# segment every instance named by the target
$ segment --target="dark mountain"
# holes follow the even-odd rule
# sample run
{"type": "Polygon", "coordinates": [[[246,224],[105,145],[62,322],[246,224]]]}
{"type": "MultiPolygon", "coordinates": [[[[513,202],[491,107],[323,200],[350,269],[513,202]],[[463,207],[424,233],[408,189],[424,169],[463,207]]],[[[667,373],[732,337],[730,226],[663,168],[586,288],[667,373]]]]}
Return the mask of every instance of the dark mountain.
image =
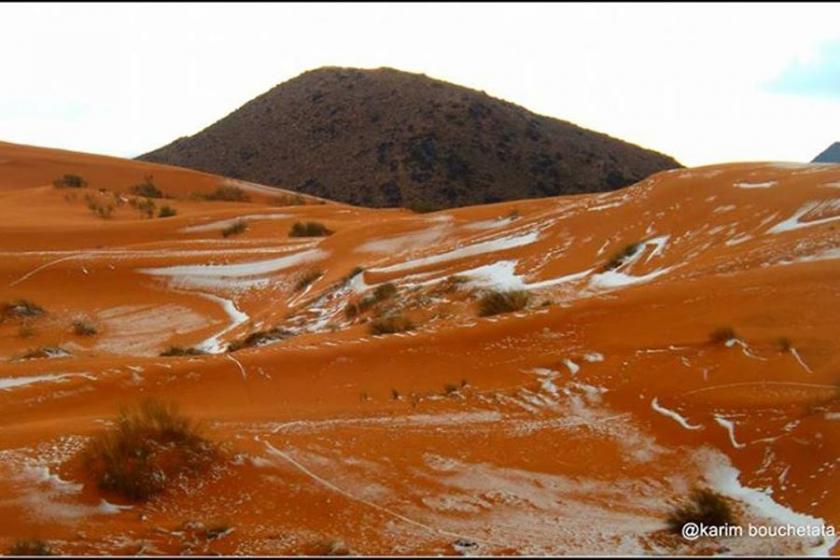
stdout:
{"type": "Polygon", "coordinates": [[[835,142],[825,150],[813,159],[812,163],[840,163],[840,142],[835,142]]]}
{"type": "Polygon", "coordinates": [[[181,138],[137,159],[170,164],[291,189],[339,201],[365,206],[452,207],[516,199],[612,190],[637,182],[655,172],[681,166],[672,158],[560,120],[537,115],[521,107],[469,89],[426,77],[391,69],[366,70],[342,68],[320,68],[282,83],[195,135],[181,138]]]}

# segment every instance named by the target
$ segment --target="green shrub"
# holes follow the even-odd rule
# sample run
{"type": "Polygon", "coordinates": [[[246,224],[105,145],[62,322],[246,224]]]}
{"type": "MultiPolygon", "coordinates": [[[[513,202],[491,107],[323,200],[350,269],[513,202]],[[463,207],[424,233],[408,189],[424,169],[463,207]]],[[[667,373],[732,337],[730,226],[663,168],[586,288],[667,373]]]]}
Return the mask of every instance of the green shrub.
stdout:
{"type": "Polygon", "coordinates": [[[163,198],[164,194],[161,190],[157,188],[153,181],[153,175],[147,175],[141,183],[135,185],[131,188],[131,192],[135,195],[151,199],[154,198],[163,198]]]}
{"type": "Polygon", "coordinates": [[[737,335],[733,328],[728,326],[720,327],[714,330],[710,333],[709,338],[710,342],[717,344],[721,344],[737,338],[737,335]]]}
{"type": "Polygon", "coordinates": [[[16,541],[8,550],[6,554],[8,556],[50,556],[54,554],[49,545],[46,541],[39,539],[22,539],[16,541]]]}
{"type": "Polygon", "coordinates": [[[161,218],[172,217],[177,215],[177,210],[167,205],[161,207],[158,213],[158,217],[161,218]]]}
{"type": "Polygon", "coordinates": [[[313,237],[326,236],[330,235],[334,232],[321,223],[313,221],[303,223],[299,222],[294,223],[289,233],[289,237],[313,237]]]}
{"type": "Polygon", "coordinates": [[[479,301],[479,316],[491,316],[520,310],[526,307],[530,298],[530,294],[525,290],[498,291],[494,290],[484,294],[479,301]]]}
{"type": "Polygon", "coordinates": [[[370,325],[370,334],[377,335],[390,334],[410,331],[416,328],[412,321],[402,314],[391,314],[373,320],[370,325]]]}
{"type": "Polygon", "coordinates": [[[215,201],[246,202],[250,202],[250,197],[239,187],[231,185],[222,185],[217,187],[214,191],[203,196],[206,200],[215,201]]]}
{"type": "Polygon", "coordinates": [[[707,527],[717,527],[732,526],[737,524],[737,520],[733,511],[726,499],[714,491],[707,489],[695,488],[691,492],[687,500],[669,513],[666,520],[669,530],[675,533],[681,533],[684,526],[689,523],[693,523],[707,527]]]}
{"type": "Polygon", "coordinates": [[[87,186],[87,182],[81,177],[77,175],[71,174],[65,174],[60,178],[53,181],[53,185],[57,188],[82,188],[87,186]]]}
{"type": "Polygon", "coordinates": [[[236,221],[222,230],[222,236],[226,238],[234,235],[238,235],[242,233],[247,230],[248,226],[246,221],[241,219],[236,221]]]}
{"type": "Polygon", "coordinates": [[[181,476],[195,474],[206,468],[220,456],[218,448],[200,435],[197,426],[189,419],[179,413],[175,405],[163,403],[154,399],[146,399],[133,408],[122,408],[113,427],[93,438],[83,452],[84,467],[103,491],[114,492],[131,500],[145,500],[162,491],[181,476]]]}

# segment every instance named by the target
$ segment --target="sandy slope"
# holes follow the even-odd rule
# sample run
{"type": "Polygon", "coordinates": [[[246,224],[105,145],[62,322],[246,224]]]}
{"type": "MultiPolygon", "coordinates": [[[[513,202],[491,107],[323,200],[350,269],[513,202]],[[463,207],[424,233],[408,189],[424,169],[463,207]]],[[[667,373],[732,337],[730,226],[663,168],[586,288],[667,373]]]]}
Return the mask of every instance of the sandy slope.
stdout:
{"type": "Polygon", "coordinates": [[[208,552],[266,554],[316,552],[338,540],[357,553],[783,553],[828,551],[834,543],[805,539],[726,539],[689,544],[662,531],[668,508],[694,484],[708,484],[740,502],[743,520],[767,524],[840,524],[837,488],[840,444],[839,345],[840,167],[764,163],[734,164],[662,173],[620,192],[499,204],[423,215],[401,210],[370,210],[334,204],[276,206],[269,192],[246,204],[190,199],[190,192],[209,192],[224,179],[189,171],[111,158],[0,144],[0,280],[4,300],[27,298],[47,309],[24,339],[17,319],[0,324],[0,545],[37,535],[65,553],[208,552]],[[230,449],[231,459],[201,479],[191,479],[142,506],[100,494],[73,465],[80,447],[124,403],[152,394],[176,401],[230,449]],[[176,217],[143,219],[126,207],[105,221],[49,183],[62,173],[79,173],[97,188],[122,191],[149,172],[174,198],[176,217]],[[347,320],[343,308],[386,281],[400,288],[389,308],[403,308],[419,327],[410,333],[371,337],[367,315],[347,320]],[[199,345],[214,352],[253,331],[283,326],[295,336],[259,347],[189,358],[164,358],[157,355],[170,344],[199,345]],[[476,298],[489,287],[531,290],[531,303],[523,312],[477,318],[476,298]],[[288,228],[297,220],[319,220],[337,233],[327,238],[289,239],[288,228]],[[40,346],[62,346],[70,356],[19,361],[22,351],[40,346]],[[101,331],[90,338],[73,335],[69,324],[81,314],[94,319],[101,331]],[[197,524],[228,524],[234,531],[212,542],[198,537],[197,524]],[[604,262],[629,243],[641,243],[619,268],[602,273],[604,262]],[[222,238],[221,229],[243,215],[251,225],[243,235],[222,238]],[[710,332],[728,325],[738,336],[726,344],[709,343],[710,332]],[[305,290],[294,291],[301,274],[316,269],[324,274],[305,290]],[[366,270],[345,283],[342,279],[357,265],[366,270]],[[793,349],[780,350],[779,337],[788,337],[793,349]]]}

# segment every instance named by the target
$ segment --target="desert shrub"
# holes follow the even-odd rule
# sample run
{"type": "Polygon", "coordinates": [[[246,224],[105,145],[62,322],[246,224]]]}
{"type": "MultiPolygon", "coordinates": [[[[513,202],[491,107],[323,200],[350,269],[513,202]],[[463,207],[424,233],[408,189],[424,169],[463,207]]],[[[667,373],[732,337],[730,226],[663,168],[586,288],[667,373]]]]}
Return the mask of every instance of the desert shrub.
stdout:
{"type": "Polygon", "coordinates": [[[728,326],[717,328],[710,333],[709,338],[710,342],[717,344],[721,344],[737,338],[737,335],[733,328],[728,326]]]}
{"type": "Polygon", "coordinates": [[[101,490],[114,492],[132,500],[145,500],[164,490],[168,484],[182,475],[195,474],[207,467],[219,456],[218,448],[200,435],[198,427],[187,417],[179,413],[176,406],[149,398],[132,407],[123,407],[120,411],[114,426],[93,438],[83,452],[83,460],[86,470],[96,481],[101,490]]]}
{"type": "Polygon", "coordinates": [[[305,272],[300,276],[295,285],[295,291],[301,291],[320,278],[324,274],[322,270],[310,270],[305,272]]]}
{"type": "Polygon", "coordinates": [[[21,355],[19,359],[24,360],[49,358],[62,357],[70,355],[68,351],[59,346],[43,346],[27,350],[21,355]]]}
{"type": "Polygon", "coordinates": [[[480,316],[491,316],[520,310],[526,307],[530,298],[530,294],[525,290],[498,291],[494,290],[483,295],[478,302],[480,316]]]}
{"type": "Polygon", "coordinates": [[[625,246],[620,250],[611,256],[609,260],[605,263],[601,269],[602,272],[604,272],[615,269],[622,265],[625,261],[639,250],[641,244],[637,242],[625,246]]]}
{"type": "Polygon", "coordinates": [[[148,218],[151,218],[155,215],[156,205],[151,198],[133,198],[129,203],[132,207],[136,209],[144,216],[148,218]]]}
{"type": "Polygon", "coordinates": [[[170,357],[177,356],[188,356],[205,355],[208,353],[206,351],[193,347],[186,347],[178,346],[172,345],[174,346],[170,346],[159,355],[162,356],[170,357]]]}
{"type": "Polygon", "coordinates": [[[777,345],[780,351],[784,353],[790,352],[793,348],[792,341],[787,337],[780,337],[777,341],[777,345]]]}
{"type": "Polygon", "coordinates": [[[213,191],[203,196],[206,200],[215,201],[246,202],[250,201],[250,197],[239,187],[231,185],[220,185],[213,191]]]}
{"type": "Polygon", "coordinates": [[[4,303],[0,309],[0,314],[4,319],[9,318],[35,318],[43,315],[45,311],[41,306],[29,300],[23,299],[19,299],[4,303]]]}
{"type": "Polygon", "coordinates": [[[247,222],[241,219],[236,221],[222,230],[222,236],[226,238],[231,236],[240,234],[247,230],[247,222]]]}
{"type": "Polygon", "coordinates": [[[289,233],[289,237],[315,237],[332,235],[333,231],[329,229],[322,223],[310,221],[305,223],[299,222],[294,223],[289,233]]]}
{"type": "Polygon", "coordinates": [[[281,327],[276,327],[269,330],[256,331],[251,333],[241,340],[228,343],[227,352],[234,352],[244,348],[255,347],[270,342],[282,340],[295,334],[290,331],[281,327]]]}
{"type": "Polygon", "coordinates": [[[401,396],[398,390],[392,388],[391,391],[391,395],[393,400],[400,400],[401,398],[401,396]]]}
{"type": "Polygon", "coordinates": [[[106,219],[111,217],[115,209],[114,204],[109,201],[102,200],[90,195],[85,195],[85,201],[87,206],[90,211],[101,218],[106,219]]]}
{"type": "Polygon", "coordinates": [[[154,184],[152,175],[147,175],[141,183],[135,185],[131,188],[131,192],[135,195],[147,198],[164,198],[164,193],[154,184]]]}
{"type": "Polygon", "coordinates": [[[376,335],[398,333],[413,330],[415,326],[412,321],[402,314],[392,314],[375,319],[371,322],[370,327],[371,334],[376,335]]]}
{"type": "Polygon", "coordinates": [[[448,383],[444,385],[444,393],[447,395],[451,395],[457,392],[458,392],[459,388],[456,384],[448,383]]]}
{"type": "Polygon", "coordinates": [[[737,524],[737,520],[733,511],[726,499],[719,494],[711,490],[703,488],[694,488],[688,498],[669,513],[666,520],[669,530],[676,533],[681,533],[683,526],[689,523],[701,524],[707,527],[720,527],[737,524]]]}
{"type": "Polygon", "coordinates": [[[177,210],[167,205],[161,207],[158,213],[158,217],[161,218],[172,217],[177,215],[177,210]]]}
{"type": "Polygon", "coordinates": [[[50,556],[54,554],[49,545],[46,541],[39,539],[22,539],[16,541],[8,550],[6,553],[7,556],[50,556]]]}
{"type": "Polygon", "coordinates": [[[59,178],[53,181],[53,185],[57,188],[82,188],[87,186],[87,182],[80,176],[72,174],[66,174],[59,178]]]}
{"type": "Polygon", "coordinates": [[[88,318],[81,318],[73,321],[72,326],[74,334],[81,336],[89,336],[96,335],[98,331],[96,324],[88,318]]]}
{"type": "Polygon", "coordinates": [[[345,315],[348,319],[352,319],[365,312],[376,304],[391,298],[397,293],[398,289],[393,283],[386,283],[378,286],[370,293],[365,296],[357,302],[350,302],[345,308],[345,315]]]}

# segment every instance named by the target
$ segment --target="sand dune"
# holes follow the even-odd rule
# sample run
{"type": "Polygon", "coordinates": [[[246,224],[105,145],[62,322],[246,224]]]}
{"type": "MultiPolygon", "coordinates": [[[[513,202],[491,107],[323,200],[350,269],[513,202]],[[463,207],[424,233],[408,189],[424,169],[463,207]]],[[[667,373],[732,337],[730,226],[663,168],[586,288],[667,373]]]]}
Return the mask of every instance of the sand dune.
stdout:
{"type": "Polygon", "coordinates": [[[664,531],[667,511],[694,484],[708,485],[737,502],[742,519],[761,524],[838,525],[840,381],[840,274],[840,197],[840,166],[743,163],[662,172],[628,188],[608,193],[510,202],[428,214],[359,208],[312,199],[289,205],[276,190],[241,184],[251,202],[209,201],[196,197],[230,181],[211,175],[147,163],[0,143],[0,282],[3,301],[28,300],[44,308],[37,318],[7,317],[0,329],[0,546],[31,535],[48,540],[63,554],[183,553],[292,554],[339,546],[364,554],[482,554],[827,553],[834,540],[731,538],[689,543],[664,531]],[[151,394],[178,402],[230,455],[203,477],[186,479],[146,503],[132,503],[100,491],[77,466],[80,448],[124,404],[151,394]],[[131,187],[148,175],[167,193],[177,216],[145,218],[131,206],[131,187]],[[510,313],[480,317],[477,299],[493,288],[528,290],[528,306],[510,313]],[[417,328],[393,334],[371,334],[376,315],[405,315],[417,328]],[[106,219],[86,207],[85,193],[127,199],[106,219]],[[319,221],[335,233],[324,237],[288,237],[293,222],[319,221]],[[226,344],[272,329],[282,334],[229,354],[226,344]],[[84,189],[55,188],[51,181],[69,172],[87,179],[84,189]],[[397,290],[390,297],[346,311],[388,282],[397,290]],[[203,347],[208,355],[161,357],[171,345],[203,347]],[[94,336],[75,335],[71,323],[83,316],[99,328],[94,336]],[[215,524],[231,529],[213,540],[198,538],[197,527],[215,524]],[[60,348],[65,352],[24,359],[27,349],[60,348]],[[220,232],[242,218],[247,230],[224,238],[220,232]],[[734,335],[716,344],[709,335],[726,326],[734,335]]]}

